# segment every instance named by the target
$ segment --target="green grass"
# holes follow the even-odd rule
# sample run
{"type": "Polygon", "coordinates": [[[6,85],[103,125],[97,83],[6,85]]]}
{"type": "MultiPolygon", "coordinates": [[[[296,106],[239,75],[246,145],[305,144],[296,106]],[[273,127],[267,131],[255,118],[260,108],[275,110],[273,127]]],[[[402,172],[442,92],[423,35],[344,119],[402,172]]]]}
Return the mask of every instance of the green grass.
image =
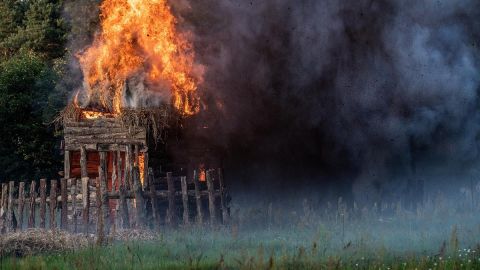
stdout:
{"type": "Polygon", "coordinates": [[[102,247],[93,247],[75,252],[20,258],[4,258],[1,263],[1,269],[480,269],[480,258],[476,249],[451,250],[440,255],[432,249],[412,246],[410,250],[390,249],[378,244],[374,241],[358,240],[345,243],[333,243],[335,237],[329,238],[328,234],[335,233],[324,228],[296,230],[262,230],[245,232],[237,235],[226,229],[211,231],[197,228],[165,232],[159,240],[150,242],[141,242],[115,243],[102,247]]]}

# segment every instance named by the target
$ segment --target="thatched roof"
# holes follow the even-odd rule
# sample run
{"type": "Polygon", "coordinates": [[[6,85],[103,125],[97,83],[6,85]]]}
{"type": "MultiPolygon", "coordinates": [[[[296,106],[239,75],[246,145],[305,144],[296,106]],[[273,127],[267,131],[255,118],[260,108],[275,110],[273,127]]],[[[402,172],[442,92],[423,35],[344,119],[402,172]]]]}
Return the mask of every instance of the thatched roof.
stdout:
{"type": "MultiPolygon", "coordinates": [[[[149,134],[151,134],[155,140],[161,139],[163,131],[176,125],[181,120],[182,116],[175,111],[170,105],[164,105],[154,108],[140,108],[136,109],[130,108],[123,108],[119,116],[112,117],[119,120],[123,127],[129,130],[134,130],[138,128],[145,128],[149,134]]],[[[84,119],[82,115],[82,109],[77,107],[73,103],[69,103],[59,114],[54,122],[58,130],[63,129],[66,123],[88,121],[94,121],[96,120],[84,119]]]]}

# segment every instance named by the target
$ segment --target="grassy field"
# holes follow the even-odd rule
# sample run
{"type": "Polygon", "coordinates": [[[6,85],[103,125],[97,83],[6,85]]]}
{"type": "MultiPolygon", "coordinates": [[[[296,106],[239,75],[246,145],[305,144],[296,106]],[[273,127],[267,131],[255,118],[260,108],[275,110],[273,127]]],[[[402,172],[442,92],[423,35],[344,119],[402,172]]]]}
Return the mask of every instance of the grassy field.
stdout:
{"type": "Polygon", "coordinates": [[[233,215],[232,225],[228,227],[211,228],[193,227],[162,231],[156,240],[143,242],[134,241],[114,242],[102,247],[95,246],[77,251],[16,258],[11,256],[2,258],[0,265],[2,269],[480,269],[480,216],[476,210],[464,211],[464,207],[436,203],[413,212],[391,207],[391,211],[376,207],[372,209],[352,209],[348,210],[341,205],[316,211],[305,203],[301,211],[292,211],[274,212],[268,205],[244,211],[233,215]]]}

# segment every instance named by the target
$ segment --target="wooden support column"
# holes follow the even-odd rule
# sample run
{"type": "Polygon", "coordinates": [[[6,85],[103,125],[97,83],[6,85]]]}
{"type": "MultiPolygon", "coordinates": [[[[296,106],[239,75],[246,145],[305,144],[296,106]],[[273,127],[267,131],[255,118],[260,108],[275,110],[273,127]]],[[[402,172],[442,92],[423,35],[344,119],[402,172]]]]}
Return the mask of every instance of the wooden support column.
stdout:
{"type": "Polygon", "coordinates": [[[199,224],[203,224],[202,202],[201,200],[200,187],[198,176],[199,178],[199,176],[196,170],[195,169],[193,173],[193,178],[195,190],[195,194],[197,213],[196,218],[197,216],[197,221],[199,224]]]}
{"type": "Polygon", "coordinates": [[[100,165],[98,170],[99,174],[101,194],[101,204],[103,216],[104,227],[104,231],[105,235],[109,234],[110,227],[109,212],[110,212],[109,201],[107,191],[108,191],[107,166],[106,158],[107,154],[106,152],[100,152],[100,165]]]}
{"type": "Polygon", "coordinates": [[[176,221],[175,200],[175,191],[174,180],[171,172],[168,172],[167,175],[168,195],[168,204],[167,219],[167,223],[171,226],[176,226],[176,221]]]}
{"type": "Polygon", "coordinates": [[[206,178],[208,191],[209,207],[210,221],[211,225],[215,225],[216,223],[216,218],[215,203],[214,190],[214,186],[213,181],[211,176],[211,172],[212,171],[208,170],[206,172],[206,178]]]}
{"type": "Polygon", "coordinates": [[[13,209],[14,207],[13,203],[13,199],[15,188],[15,184],[14,180],[9,182],[8,199],[7,218],[7,232],[11,232],[15,230],[16,225],[14,219],[14,213],[13,209]]]}
{"type": "Polygon", "coordinates": [[[85,146],[81,146],[80,151],[81,156],[80,157],[81,176],[82,178],[87,177],[88,177],[87,160],[87,152],[85,146]]]}
{"type": "Polygon", "coordinates": [[[144,165],[143,163],[144,172],[143,170],[144,179],[143,188],[145,191],[149,183],[148,179],[149,169],[149,157],[148,152],[144,152],[143,154],[144,160],[144,165]]]}
{"type": "MultiPolygon", "coordinates": [[[[125,149],[124,170],[123,177],[120,177],[120,196],[119,211],[121,216],[122,224],[123,229],[129,229],[130,227],[128,204],[126,198],[126,193],[129,188],[130,168],[131,160],[130,155],[131,157],[131,146],[127,145],[125,149]]],[[[121,161],[121,157],[119,160],[119,169],[122,166],[121,161]]],[[[120,172],[121,175],[121,169],[120,172]]]]}
{"type": "Polygon", "coordinates": [[[28,227],[31,228],[35,228],[35,200],[37,195],[36,194],[36,182],[34,181],[32,181],[30,187],[30,210],[29,218],[28,223],[28,227]]]}
{"type": "Polygon", "coordinates": [[[46,227],[46,195],[47,197],[46,190],[46,179],[40,179],[40,228],[45,229],[46,227]]]}
{"type": "Polygon", "coordinates": [[[81,185],[82,189],[82,212],[83,230],[85,234],[89,233],[89,215],[90,201],[89,182],[89,178],[87,177],[82,177],[82,181],[81,185]]]}
{"type": "Polygon", "coordinates": [[[78,179],[74,178],[72,179],[71,180],[71,187],[70,191],[72,203],[72,216],[73,232],[76,233],[77,233],[77,180],[78,179]]]}
{"type": "Polygon", "coordinates": [[[122,181],[122,160],[121,151],[118,150],[117,153],[117,176],[118,184],[117,183],[118,190],[120,186],[122,181]]]}
{"type": "Polygon", "coordinates": [[[67,183],[67,179],[61,179],[61,207],[62,205],[61,214],[61,227],[63,230],[67,230],[68,228],[68,202],[67,183]]]}
{"type": "Polygon", "coordinates": [[[17,214],[18,218],[17,219],[18,229],[20,232],[23,228],[23,223],[24,217],[23,219],[24,214],[25,196],[25,182],[21,182],[19,184],[18,201],[18,205],[17,214]]]}
{"type": "Polygon", "coordinates": [[[127,189],[133,190],[132,179],[132,145],[128,145],[126,146],[125,159],[125,180],[127,189]]]}
{"type": "Polygon", "coordinates": [[[111,186],[112,186],[111,190],[112,192],[116,191],[117,177],[117,154],[116,152],[112,152],[112,175],[111,186]]]}
{"type": "Polygon", "coordinates": [[[49,208],[50,216],[50,228],[51,230],[55,230],[57,228],[56,219],[57,196],[57,181],[55,180],[51,180],[50,195],[50,204],[49,208]]]}
{"type": "Polygon", "coordinates": [[[134,166],[140,167],[139,166],[139,154],[140,156],[139,149],[139,145],[135,144],[134,147],[134,166]]]}
{"type": "Polygon", "coordinates": [[[182,176],[181,179],[182,198],[183,206],[183,221],[184,225],[188,225],[190,224],[189,217],[188,197],[188,193],[187,186],[186,176],[182,176]]]}
{"type": "Polygon", "coordinates": [[[221,210],[222,212],[222,220],[224,225],[228,224],[229,220],[228,208],[226,202],[226,197],[225,199],[226,193],[225,185],[224,181],[223,172],[222,168],[218,168],[218,172],[220,191],[221,210]]]}
{"type": "Polygon", "coordinates": [[[157,206],[158,208],[158,203],[156,193],[154,182],[154,176],[152,168],[149,168],[148,171],[147,177],[149,184],[148,184],[150,191],[150,197],[152,213],[152,222],[154,225],[154,229],[158,229],[160,225],[160,216],[157,206]]]}
{"type": "Polygon", "coordinates": [[[102,194],[102,190],[101,186],[102,186],[100,177],[96,177],[96,192],[97,212],[97,244],[103,244],[105,243],[104,224],[104,214],[103,212],[104,208],[102,207],[103,203],[103,201],[102,197],[106,195],[102,194]]]}
{"type": "Polygon", "coordinates": [[[67,179],[71,178],[70,177],[71,166],[70,157],[71,159],[70,151],[67,151],[67,149],[64,153],[64,177],[67,179]]]}
{"type": "Polygon", "coordinates": [[[6,231],[7,221],[6,222],[6,217],[8,190],[8,185],[5,183],[2,184],[2,189],[0,205],[0,234],[6,231]]]}
{"type": "Polygon", "coordinates": [[[145,206],[142,189],[140,181],[140,178],[139,169],[136,165],[133,170],[133,177],[134,187],[135,197],[136,219],[136,223],[137,227],[143,227],[145,222],[145,215],[144,217],[145,210],[144,208],[145,206]]]}

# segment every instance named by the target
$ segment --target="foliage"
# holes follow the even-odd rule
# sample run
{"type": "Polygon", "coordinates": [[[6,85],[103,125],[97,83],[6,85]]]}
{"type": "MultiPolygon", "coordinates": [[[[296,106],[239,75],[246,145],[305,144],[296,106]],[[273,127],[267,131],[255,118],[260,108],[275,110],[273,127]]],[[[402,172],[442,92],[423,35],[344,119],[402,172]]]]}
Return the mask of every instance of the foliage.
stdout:
{"type": "Polygon", "coordinates": [[[57,169],[54,165],[58,162],[59,157],[54,153],[55,145],[52,128],[46,125],[44,117],[48,93],[54,88],[56,76],[40,58],[32,53],[21,53],[0,64],[0,127],[0,135],[1,139],[0,144],[0,179],[5,179],[13,177],[27,177],[38,176],[43,169],[52,174],[57,169]]]}

